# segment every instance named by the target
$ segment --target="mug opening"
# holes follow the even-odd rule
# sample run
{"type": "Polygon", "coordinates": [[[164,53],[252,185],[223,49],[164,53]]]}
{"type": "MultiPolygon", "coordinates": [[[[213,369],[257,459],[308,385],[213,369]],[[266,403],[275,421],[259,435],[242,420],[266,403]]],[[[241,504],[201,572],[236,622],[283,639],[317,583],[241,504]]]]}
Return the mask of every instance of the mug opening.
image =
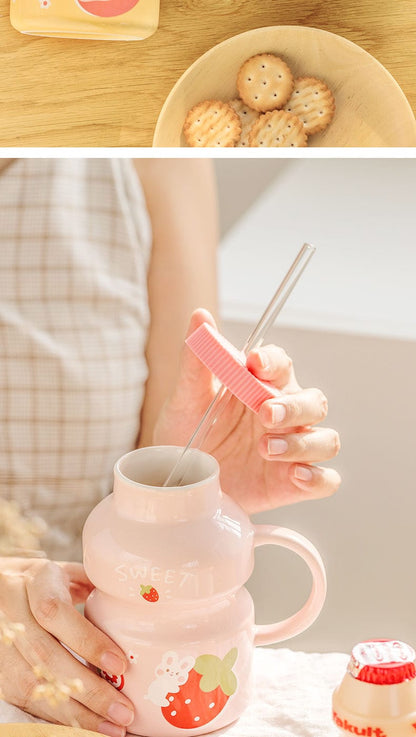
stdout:
{"type": "Polygon", "coordinates": [[[171,446],[154,446],[137,449],[123,456],[116,464],[116,472],[129,482],[141,486],[152,487],[161,491],[167,491],[176,488],[188,488],[202,483],[216,476],[219,470],[218,464],[215,458],[204,452],[196,449],[189,449],[187,453],[188,457],[183,478],[180,486],[162,486],[183,451],[183,447],[171,446]]]}

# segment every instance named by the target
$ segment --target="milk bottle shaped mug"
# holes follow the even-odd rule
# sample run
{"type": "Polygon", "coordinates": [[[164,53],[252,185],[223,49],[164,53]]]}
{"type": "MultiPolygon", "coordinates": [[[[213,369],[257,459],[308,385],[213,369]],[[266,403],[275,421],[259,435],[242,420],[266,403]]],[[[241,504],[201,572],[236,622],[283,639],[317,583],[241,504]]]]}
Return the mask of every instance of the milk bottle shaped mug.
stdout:
{"type": "Polygon", "coordinates": [[[159,0],[11,0],[10,11],[10,20],[15,29],[25,34],[84,39],[109,40],[138,40],[145,39],[157,30],[159,16],[159,0]]]}
{"type": "MultiPolygon", "coordinates": [[[[119,679],[105,672],[100,673],[131,699],[135,708],[135,719],[128,731],[146,737],[191,736],[219,729],[238,718],[249,701],[252,689],[250,674],[253,646],[278,642],[304,631],[317,617],[324,602],[326,590],[325,572],[319,553],[304,537],[287,529],[265,525],[253,525],[243,510],[219,488],[219,465],[213,457],[198,450],[191,450],[190,462],[181,486],[163,488],[163,483],[181,452],[179,447],[161,446],[135,450],[122,457],[115,466],[114,492],[98,504],[88,517],[83,531],[84,563],[87,575],[96,587],[86,602],[85,615],[122,648],[129,661],[126,672],[119,679]],[[253,569],[255,546],[273,544],[291,549],[303,558],[311,570],[313,583],[309,599],[300,611],[282,622],[265,626],[255,626],[253,601],[244,586],[253,569]]],[[[271,580],[270,585],[276,587],[279,583],[271,580]]]]}

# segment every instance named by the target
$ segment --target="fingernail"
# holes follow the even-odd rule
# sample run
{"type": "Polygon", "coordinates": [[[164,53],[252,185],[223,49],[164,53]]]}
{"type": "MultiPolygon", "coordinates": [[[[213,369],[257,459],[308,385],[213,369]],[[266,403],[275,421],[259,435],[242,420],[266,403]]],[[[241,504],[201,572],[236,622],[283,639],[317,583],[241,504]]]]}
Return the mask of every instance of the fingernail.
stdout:
{"type": "Polygon", "coordinates": [[[265,351],[259,350],[257,353],[258,356],[260,361],[261,367],[264,370],[268,370],[270,366],[268,355],[265,351]]]}
{"type": "Polygon", "coordinates": [[[268,438],[268,451],[269,455],[278,455],[283,453],[287,451],[288,447],[287,441],[281,438],[268,438]]]}
{"type": "Polygon", "coordinates": [[[125,737],[126,733],[126,729],[124,727],[120,727],[107,721],[103,721],[98,726],[98,731],[103,734],[107,735],[110,737],[125,737]]]}
{"type": "Polygon", "coordinates": [[[118,656],[111,652],[104,652],[101,657],[100,662],[101,666],[104,670],[112,675],[120,675],[124,672],[125,668],[125,664],[122,659],[118,656]]]}
{"type": "Polygon", "coordinates": [[[272,423],[274,424],[278,424],[283,421],[286,416],[286,407],[282,404],[273,404],[272,407],[272,423]]]}
{"type": "Polygon", "coordinates": [[[313,474],[312,470],[309,468],[310,467],[297,465],[295,469],[294,475],[296,479],[307,482],[312,480],[313,474]]]}
{"type": "Polygon", "coordinates": [[[108,709],[107,714],[111,719],[119,724],[126,726],[130,725],[134,719],[134,715],[133,711],[120,702],[113,702],[108,709]]]}

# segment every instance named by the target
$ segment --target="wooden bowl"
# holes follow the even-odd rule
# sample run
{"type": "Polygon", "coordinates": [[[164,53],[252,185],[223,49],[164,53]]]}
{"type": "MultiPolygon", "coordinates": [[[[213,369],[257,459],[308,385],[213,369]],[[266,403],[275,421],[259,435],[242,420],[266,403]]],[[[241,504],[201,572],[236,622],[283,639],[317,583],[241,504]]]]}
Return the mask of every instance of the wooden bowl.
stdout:
{"type": "Polygon", "coordinates": [[[103,737],[98,733],[86,730],[80,728],[61,726],[49,724],[31,723],[15,723],[11,724],[0,724],[0,737],[103,737]]]}
{"type": "Polygon", "coordinates": [[[228,100],[237,96],[236,77],[241,64],[252,55],[263,52],[270,52],[282,56],[296,76],[314,76],[324,79],[336,97],[336,112],[333,121],[326,131],[310,137],[308,146],[361,147],[416,146],[416,122],[411,108],[402,90],[388,71],[371,55],[355,44],[340,36],[314,28],[298,26],[275,26],[256,29],[235,36],[217,45],[200,57],[182,76],[171,91],[163,106],[156,126],[153,143],[154,147],[181,147],[186,145],[182,132],[183,123],[188,110],[204,99],[228,100]]]}

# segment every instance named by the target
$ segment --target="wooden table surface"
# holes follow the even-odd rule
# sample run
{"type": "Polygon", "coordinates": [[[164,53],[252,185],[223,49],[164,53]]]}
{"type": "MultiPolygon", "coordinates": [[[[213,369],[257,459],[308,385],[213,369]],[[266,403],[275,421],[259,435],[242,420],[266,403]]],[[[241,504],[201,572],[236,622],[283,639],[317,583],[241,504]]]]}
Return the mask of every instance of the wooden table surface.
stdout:
{"type": "MultiPolygon", "coordinates": [[[[337,33],[360,45],[379,60],[391,73],[402,88],[412,107],[416,112],[416,1],[405,0],[161,0],[160,26],[155,35],[142,42],[114,42],[70,40],[25,36],[12,29],[9,20],[9,0],[0,0],[0,146],[150,146],[157,118],[166,96],[179,77],[193,61],[214,45],[233,35],[261,26],[290,24],[311,26],[337,33]]],[[[390,101],[386,100],[386,116],[390,101]]]]}
{"type": "Polygon", "coordinates": [[[99,737],[98,733],[81,729],[54,725],[50,724],[45,724],[25,723],[23,724],[0,724],[0,737],[99,737]]]}

